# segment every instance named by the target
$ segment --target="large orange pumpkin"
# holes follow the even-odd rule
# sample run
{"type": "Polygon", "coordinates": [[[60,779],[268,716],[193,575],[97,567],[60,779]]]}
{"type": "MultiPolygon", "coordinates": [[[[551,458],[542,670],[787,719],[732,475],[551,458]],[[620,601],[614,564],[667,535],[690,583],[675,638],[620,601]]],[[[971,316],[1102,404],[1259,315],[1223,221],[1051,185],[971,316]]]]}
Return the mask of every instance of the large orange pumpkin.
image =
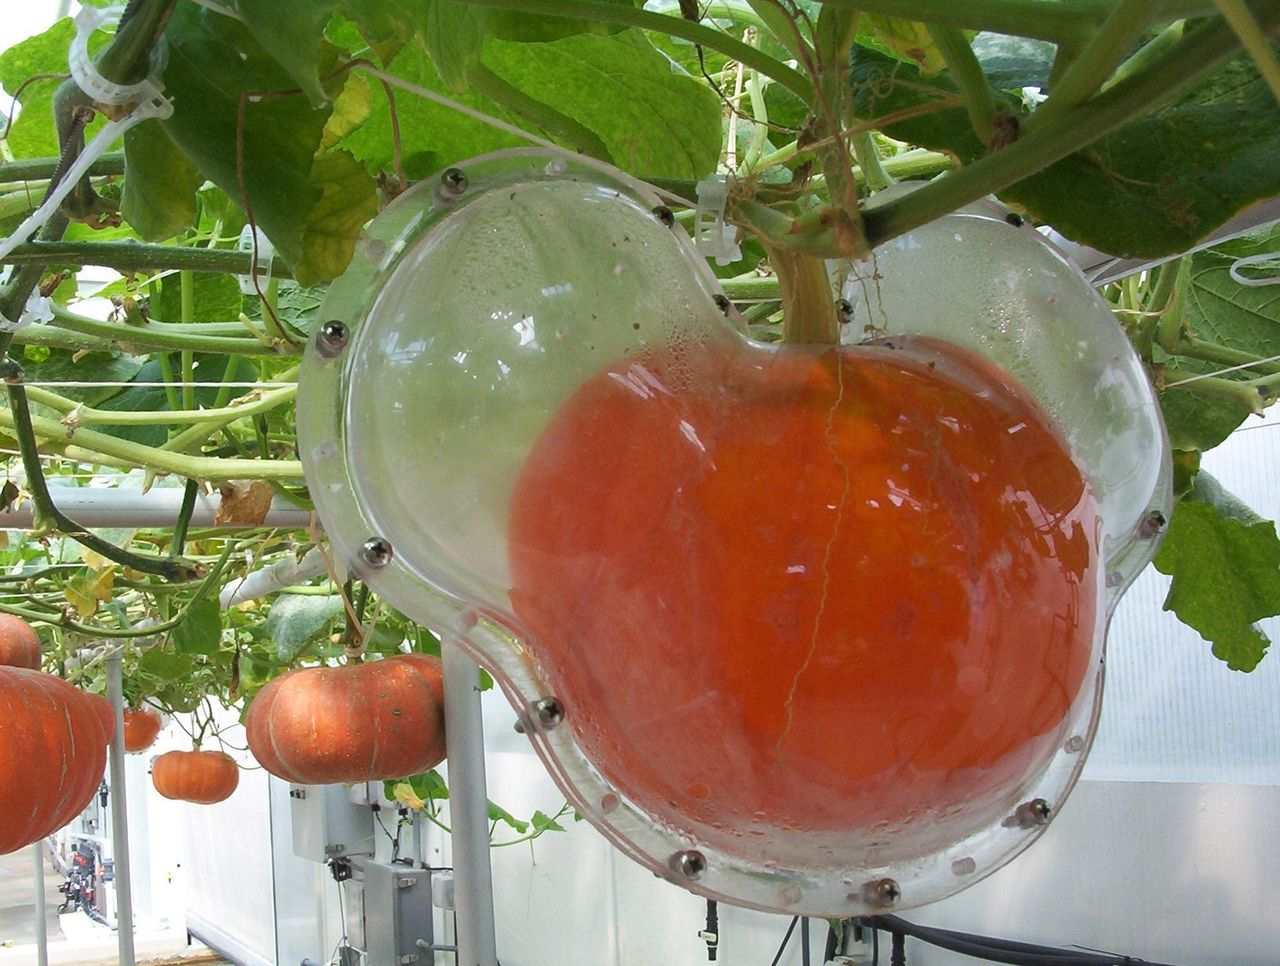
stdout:
{"type": "Polygon", "coordinates": [[[427,771],[444,759],[443,682],[440,661],[433,656],[401,655],[370,663],[355,663],[336,668],[319,667],[293,670],[271,682],[255,696],[245,720],[249,748],[265,770],[289,782],[319,784],[400,778],[427,771]]]}
{"type": "Polygon", "coordinates": [[[201,804],[213,804],[227,799],[237,789],[239,778],[239,767],[229,755],[220,751],[206,751],[197,749],[190,751],[170,751],[156,758],[152,768],[152,782],[157,792],[165,798],[201,804]]]}
{"type": "Polygon", "coordinates": [[[39,670],[41,666],[41,651],[39,641],[33,629],[22,619],[13,615],[0,613],[0,666],[13,666],[39,670]]]}
{"type": "Polygon", "coordinates": [[[160,714],[153,709],[145,707],[126,708],[123,713],[124,735],[124,744],[126,752],[133,753],[144,751],[154,743],[163,724],[160,714]]]}
{"type": "Polygon", "coordinates": [[[61,828],[86,807],[98,787],[105,768],[106,751],[113,729],[110,705],[102,697],[84,693],[55,676],[24,668],[0,667],[0,855],[15,851],[61,828]]]}

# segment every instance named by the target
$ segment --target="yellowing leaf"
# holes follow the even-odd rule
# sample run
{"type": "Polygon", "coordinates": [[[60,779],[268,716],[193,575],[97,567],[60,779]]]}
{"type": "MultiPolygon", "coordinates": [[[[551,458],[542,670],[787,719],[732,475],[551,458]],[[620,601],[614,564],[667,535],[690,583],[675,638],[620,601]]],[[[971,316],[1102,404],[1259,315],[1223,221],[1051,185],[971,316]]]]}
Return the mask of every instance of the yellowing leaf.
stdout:
{"type": "Polygon", "coordinates": [[[415,811],[422,811],[425,807],[425,802],[417,796],[410,785],[406,782],[400,782],[395,785],[393,791],[393,798],[399,803],[415,811]]]}
{"type": "Polygon", "coordinates": [[[257,526],[263,523],[270,509],[274,490],[269,483],[262,481],[230,481],[219,487],[221,498],[219,506],[215,514],[215,525],[238,526],[257,526]]]}
{"type": "Polygon", "coordinates": [[[924,24],[895,17],[863,14],[859,22],[860,32],[865,31],[871,36],[860,37],[865,43],[869,38],[874,46],[876,42],[883,47],[916,63],[926,75],[945,69],[945,62],[924,24]]]}
{"type": "Polygon", "coordinates": [[[111,600],[115,573],[115,566],[110,566],[99,572],[90,572],[78,575],[70,580],[64,590],[65,597],[81,618],[87,618],[96,613],[100,604],[111,600]]]}

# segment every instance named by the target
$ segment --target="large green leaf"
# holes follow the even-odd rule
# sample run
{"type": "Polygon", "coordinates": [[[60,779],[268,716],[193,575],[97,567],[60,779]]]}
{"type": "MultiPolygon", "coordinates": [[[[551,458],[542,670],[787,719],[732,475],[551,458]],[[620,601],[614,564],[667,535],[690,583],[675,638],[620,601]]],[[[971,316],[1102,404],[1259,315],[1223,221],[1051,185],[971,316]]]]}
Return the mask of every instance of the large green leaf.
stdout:
{"type": "MultiPolygon", "coordinates": [[[[166,391],[160,385],[139,385],[126,388],[100,403],[98,408],[115,412],[164,411],[170,408],[166,391]]],[[[103,425],[99,430],[107,434],[153,446],[161,445],[168,439],[165,425],[125,426],[103,425]]],[[[216,384],[222,377],[228,363],[229,356],[197,354],[195,358],[195,377],[198,382],[216,384]]],[[[136,374],[132,381],[145,384],[162,382],[163,376],[159,363],[153,360],[146,363],[136,374]]],[[[196,406],[211,407],[220,391],[214,386],[202,386],[195,389],[196,406]]],[[[246,389],[232,389],[231,398],[245,395],[246,389]]]]}
{"type": "Polygon", "coordinates": [[[337,595],[324,595],[320,596],[284,594],[275,599],[264,629],[274,642],[276,655],[281,662],[288,663],[293,662],[307,645],[324,637],[332,624],[344,612],[341,597],[337,595]]]}
{"type": "Polygon", "coordinates": [[[248,29],[264,49],[268,51],[302,91],[313,108],[322,108],[330,98],[321,81],[322,48],[325,28],[335,9],[336,0],[310,0],[300,3],[295,0],[236,0],[236,6],[248,29]]]}
{"type": "MultiPolygon", "coordinates": [[[[191,296],[193,315],[191,321],[233,322],[238,318],[243,298],[237,280],[233,276],[199,272],[190,274],[191,296]]],[[[181,322],[182,276],[176,272],[165,276],[153,290],[150,302],[150,318],[157,321],[181,322]]]]}
{"type": "MultiPolygon", "coordinates": [[[[1249,60],[1241,59],[1224,66],[1181,99],[1122,128],[1001,192],[1001,197],[1022,206],[1075,241],[1124,257],[1155,257],[1185,251],[1249,204],[1280,193],[1280,106],[1249,60]]],[[[963,107],[954,99],[955,87],[945,72],[925,78],[912,66],[859,47],[851,75],[859,117],[874,118],[905,109],[935,104],[943,108],[885,127],[886,133],[925,147],[952,152],[965,163],[978,163],[987,150],[971,132],[963,107]]],[[[1005,102],[1004,109],[1017,111],[1017,102],[1005,102]]]]}
{"type": "Polygon", "coordinates": [[[217,651],[220,643],[222,624],[221,609],[217,599],[202,599],[191,606],[185,617],[171,632],[175,651],[179,654],[211,654],[217,651]]]}
{"type": "MultiPolygon", "coordinates": [[[[345,151],[326,150],[317,155],[332,108],[312,109],[300,96],[281,93],[296,89],[296,82],[262,47],[243,24],[191,4],[178,5],[168,28],[170,57],[164,83],[176,102],[175,113],[163,123],[171,138],[204,174],[238,202],[242,197],[240,179],[258,222],[302,282],[308,284],[334,277],[346,267],[362,224],[377,210],[373,182],[345,151]],[[243,168],[237,172],[237,122],[244,95],[243,168]]],[[[336,66],[336,49],[324,42],[321,50],[320,73],[326,75],[336,66]]]]}
{"type": "MultiPolygon", "coordinates": [[[[42,33],[27,39],[0,54],[0,84],[9,92],[16,93],[23,84],[40,74],[67,75],[67,51],[75,32],[71,19],[62,19],[42,33]]],[[[31,81],[24,89],[20,97],[22,112],[12,126],[6,143],[9,150],[17,158],[56,156],[60,151],[52,114],[53,96],[61,82],[60,76],[31,81]]]]}
{"type": "MultiPolygon", "coordinates": [[[[1247,287],[1233,280],[1230,271],[1238,257],[1280,249],[1280,230],[1273,229],[1251,238],[1235,240],[1195,254],[1191,262],[1191,285],[1185,305],[1185,322],[1193,335],[1216,345],[1246,352],[1260,359],[1280,355],[1280,296],[1274,287],[1247,287]]],[[[1251,414],[1234,400],[1196,391],[1192,382],[1185,390],[1169,390],[1162,395],[1161,402],[1174,449],[1208,450],[1219,444],[1251,414]]],[[[1179,370],[1191,374],[1220,373],[1227,365],[1180,358],[1176,360],[1179,370]]],[[[1220,378],[1244,380],[1255,375],[1246,371],[1222,372],[1220,378]]]]}
{"type": "MultiPolygon", "coordinates": [[[[627,37],[579,34],[548,43],[525,43],[491,40],[484,46],[483,63],[493,73],[531,98],[572,119],[599,137],[618,166],[649,177],[700,178],[714,169],[721,143],[720,100],[702,82],[672,71],[668,60],[650,45],[627,37]]],[[[397,93],[403,162],[410,177],[421,177],[464,158],[528,143],[440,105],[397,93]]],[[[390,113],[384,101],[375,98],[370,120],[342,143],[374,168],[385,168],[391,160],[390,113]]],[[[393,73],[441,93],[449,92],[424,46],[417,41],[407,46],[391,65],[393,73]]],[[[519,117],[474,92],[448,94],[460,102],[537,133],[535,123],[519,117]]]]}
{"type": "MultiPolygon", "coordinates": [[[[54,349],[38,361],[27,357],[23,362],[25,380],[32,383],[95,382],[118,382],[132,380],[143,367],[145,360],[135,356],[99,352],[85,353],[54,349]]],[[[86,388],[54,385],[49,387],[63,396],[94,406],[119,390],[115,388],[86,388]]]]}
{"type": "Polygon", "coordinates": [[[1164,605],[1213,645],[1213,653],[1235,670],[1248,671],[1256,667],[1269,646],[1269,640],[1256,626],[1257,621],[1280,614],[1280,543],[1273,523],[1262,519],[1225,491],[1208,474],[1200,473],[1191,494],[1178,503],[1164,543],[1154,561],[1156,568],[1174,579],[1164,605]]]}
{"type": "Polygon", "coordinates": [[[123,217],[141,238],[148,241],[163,241],[187,229],[195,223],[198,212],[197,191],[206,179],[171,140],[158,120],[151,119],[127,131],[124,137],[126,173],[120,209],[123,217]]]}

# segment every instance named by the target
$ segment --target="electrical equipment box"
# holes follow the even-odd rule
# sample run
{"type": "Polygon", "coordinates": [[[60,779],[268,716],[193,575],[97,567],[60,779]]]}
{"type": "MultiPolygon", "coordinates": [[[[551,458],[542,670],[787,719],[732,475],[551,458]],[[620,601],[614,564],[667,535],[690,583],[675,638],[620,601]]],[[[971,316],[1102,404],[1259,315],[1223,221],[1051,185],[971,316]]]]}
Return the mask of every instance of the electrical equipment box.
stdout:
{"type": "Polygon", "coordinates": [[[429,948],[434,943],[431,871],[404,865],[369,862],[363,865],[364,887],[364,932],[368,964],[430,963],[434,957],[429,948]]]}
{"type": "Polygon", "coordinates": [[[353,803],[348,787],[341,785],[305,785],[291,784],[289,790],[294,854],[302,858],[321,863],[340,856],[363,853],[372,854],[374,847],[374,819],[370,806],[353,803]]]}

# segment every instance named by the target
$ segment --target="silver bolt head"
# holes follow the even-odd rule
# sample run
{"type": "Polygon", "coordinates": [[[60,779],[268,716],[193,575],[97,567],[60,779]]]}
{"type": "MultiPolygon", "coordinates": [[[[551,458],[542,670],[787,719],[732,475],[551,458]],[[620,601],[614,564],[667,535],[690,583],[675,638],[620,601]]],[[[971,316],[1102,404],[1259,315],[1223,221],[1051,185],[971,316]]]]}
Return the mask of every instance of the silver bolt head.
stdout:
{"type": "Polygon", "coordinates": [[[363,544],[360,551],[360,556],[364,563],[373,568],[382,568],[388,565],[393,557],[393,548],[389,541],[381,537],[372,537],[363,544]]]}
{"type": "Polygon", "coordinates": [[[901,897],[900,887],[896,880],[887,877],[870,881],[864,884],[862,888],[861,899],[869,906],[880,909],[890,908],[897,904],[901,897]]]}
{"type": "Polygon", "coordinates": [[[674,227],[676,221],[673,213],[670,208],[662,205],[652,208],[652,214],[665,226],[669,228],[674,227]]]}
{"type": "Polygon", "coordinates": [[[317,349],[324,358],[333,358],[340,354],[348,344],[350,339],[350,331],[347,325],[337,320],[330,320],[321,325],[317,334],[316,343],[317,349]]]}
{"type": "Polygon", "coordinates": [[[551,696],[539,700],[534,703],[533,709],[542,727],[549,729],[556,727],[563,721],[564,715],[563,707],[558,698],[551,696]]]}
{"type": "Polygon", "coordinates": [[[1138,525],[1138,535],[1144,539],[1151,539],[1163,533],[1167,526],[1167,519],[1162,511],[1153,508],[1138,525]]]}
{"type": "Polygon", "coordinates": [[[1052,807],[1044,798],[1036,798],[1018,805],[1010,819],[1005,824],[1027,829],[1047,825],[1052,817],[1052,807]]]}
{"type": "Polygon", "coordinates": [[[696,850],[685,850],[673,854],[669,860],[669,864],[673,871],[691,880],[697,880],[705,873],[708,863],[704,854],[696,850]]]}
{"type": "Polygon", "coordinates": [[[443,172],[441,176],[441,187],[444,192],[454,197],[461,195],[469,185],[469,181],[464,171],[456,167],[451,167],[443,172]]]}

